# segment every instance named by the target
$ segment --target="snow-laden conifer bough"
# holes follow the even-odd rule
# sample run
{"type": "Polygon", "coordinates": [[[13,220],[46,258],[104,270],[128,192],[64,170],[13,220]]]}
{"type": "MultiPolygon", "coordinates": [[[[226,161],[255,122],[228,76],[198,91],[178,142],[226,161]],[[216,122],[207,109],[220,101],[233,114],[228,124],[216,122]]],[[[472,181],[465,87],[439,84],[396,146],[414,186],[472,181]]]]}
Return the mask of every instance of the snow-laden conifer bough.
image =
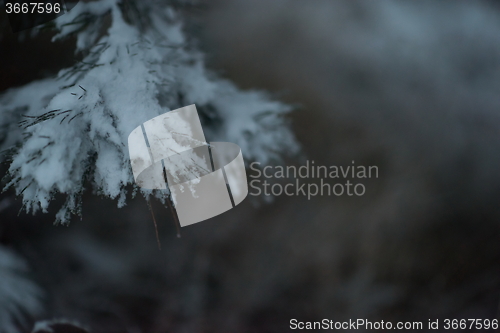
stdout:
{"type": "Polygon", "coordinates": [[[33,316],[41,314],[43,309],[42,302],[43,292],[34,282],[27,278],[28,266],[23,258],[4,246],[0,246],[0,332],[5,333],[15,333],[19,332],[18,323],[23,323],[25,319],[26,314],[33,316]]]}
{"type": "MultiPolygon", "coordinates": [[[[81,2],[74,8],[54,21],[57,32],[54,40],[76,35],[76,52],[83,53],[83,60],[59,72],[57,76],[33,82],[22,87],[9,90],[0,97],[0,150],[4,151],[1,157],[9,162],[6,188],[13,188],[23,201],[23,207],[27,212],[48,211],[50,202],[56,193],[65,194],[67,199],[56,215],[56,223],[68,223],[72,214],[81,215],[81,197],[85,183],[91,183],[94,193],[117,199],[119,207],[126,205],[127,186],[134,184],[127,149],[127,137],[132,130],[145,121],[168,111],[190,104],[197,104],[207,137],[214,141],[226,141],[238,144],[247,160],[256,160],[263,163],[279,159],[282,152],[297,153],[298,147],[283,115],[290,111],[290,107],[268,97],[265,93],[257,91],[241,91],[230,82],[218,77],[206,69],[203,57],[183,31],[182,18],[167,1],[135,1],[101,0],[90,2],[81,2]]],[[[145,197],[152,195],[164,202],[169,192],[141,190],[145,197]]],[[[139,188],[133,187],[132,196],[139,188]]]]}

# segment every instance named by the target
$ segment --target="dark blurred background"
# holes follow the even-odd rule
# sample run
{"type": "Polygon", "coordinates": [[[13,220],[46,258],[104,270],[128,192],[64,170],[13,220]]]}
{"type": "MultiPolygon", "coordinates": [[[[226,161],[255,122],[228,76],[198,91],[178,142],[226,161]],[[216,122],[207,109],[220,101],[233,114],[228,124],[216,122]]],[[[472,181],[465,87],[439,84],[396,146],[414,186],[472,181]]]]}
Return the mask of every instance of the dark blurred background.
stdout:
{"type": "MultiPolygon", "coordinates": [[[[116,209],[117,203],[88,194],[84,197],[83,220],[76,219],[68,226],[53,226],[54,215],[18,215],[21,205],[11,191],[0,195],[0,242],[12,248],[28,260],[33,278],[46,292],[44,315],[37,319],[66,318],[83,323],[96,332],[289,332],[289,320],[311,321],[327,318],[337,321],[364,318],[374,321],[418,321],[471,318],[498,319],[500,312],[500,7],[497,1],[363,1],[220,0],[193,4],[182,9],[188,34],[198,38],[210,68],[245,89],[265,89],[296,108],[289,116],[295,133],[303,149],[303,156],[321,165],[378,165],[380,178],[368,181],[364,197],[279,197],[267,204],[248,198],[237,208],[210,220],[182,229],[182,238],[177,240],[170,212],[158,202],[153,202],[163,249],[158,251],[151,214],[143,197],[128,200],[126,208],[116,209]]],[[[0,91],[53,74],[76,61],[72,40],[50,43],[51,32],[46,31],[33,38],[27,33],[12,35],[2,11],[0,20],[3,24],[0,43],[0,91]]],[[[303,160],[286,162],[300,165],[303,160]]]]}

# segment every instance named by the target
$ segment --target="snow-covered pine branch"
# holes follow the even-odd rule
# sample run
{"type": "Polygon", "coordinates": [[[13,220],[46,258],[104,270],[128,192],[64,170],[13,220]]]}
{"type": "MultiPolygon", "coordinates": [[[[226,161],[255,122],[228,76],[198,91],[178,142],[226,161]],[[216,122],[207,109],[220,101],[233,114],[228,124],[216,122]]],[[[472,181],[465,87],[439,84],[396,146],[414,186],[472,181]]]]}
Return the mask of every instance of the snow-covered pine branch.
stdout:
{"type": "Polygon", "coordinates": [[[291,108],[257,91],[240,91],[231,83],[207,71],[202,54],[185,35],[182,28],[182,18],[164,1],[127,1],[125,5],[117,0],[102,0],[90,2],[81,2],[68,13],[54,21],[59,32],[54,39],[63,38],[73,34],[77,36],[76,51],[84,54],[83,60],[71,67],[60,71],[56,77],[42,80],[6,92],[0,99],[0,150],[13,147],[9,170],[7,187],[14,187],[18,195],[22,197],[26,212],[46,211],[55,193],[67,194],[67,201],[57,214],[57,222],[67,223],[72,213],[80,213],[80,199],[86,182],[91,183],[95,192],[117,200],[119,206],[124,206],[126,198],[126,186],[133,183],[127,147],[127,134],[145,121],[173,109],[191,104],[196,104],[203,120],[207,137],[212,141],[227,141],[236,143],[241,147],[245,158],[264,162],[278,158],[282,152],[296,152],[298,147],[283,116],[291,108]],[[108,24],[105,33],[100,32],[108,24]]]}
{"type": "Polygon", "coordinates": [[[42,291],[37,285],[26,277],[27,266],[23,259],[7,248],[0,246],[0,332],[5,333],[15,333],[19,332],[18,323],[24,322],[26,315],[35,316],[42,312],[42,306],[41,301],[42,291]]]}

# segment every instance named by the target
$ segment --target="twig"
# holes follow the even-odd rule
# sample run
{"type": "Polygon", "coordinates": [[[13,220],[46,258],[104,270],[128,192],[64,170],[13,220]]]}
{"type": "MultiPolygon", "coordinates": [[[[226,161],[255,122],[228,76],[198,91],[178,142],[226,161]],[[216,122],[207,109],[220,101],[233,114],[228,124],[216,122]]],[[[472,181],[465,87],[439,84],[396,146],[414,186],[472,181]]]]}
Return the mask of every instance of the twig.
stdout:
{"type": "Polygon", "coordinates": [[[155,228],[157,242],[159,250],[161,251],[161,245],[159,237],[158,229],[156,219],[149,199],[148,197],[147,202],[149,209],[150,210],[152,215],[155,228]]]}

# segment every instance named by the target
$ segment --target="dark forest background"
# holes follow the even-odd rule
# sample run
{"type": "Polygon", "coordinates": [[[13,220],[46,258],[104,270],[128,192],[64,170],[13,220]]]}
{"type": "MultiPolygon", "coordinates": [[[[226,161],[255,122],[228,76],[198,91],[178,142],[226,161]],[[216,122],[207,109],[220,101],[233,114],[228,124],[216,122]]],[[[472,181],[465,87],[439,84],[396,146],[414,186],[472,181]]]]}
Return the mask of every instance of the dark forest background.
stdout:
{"type": "MultiPolygon", "coordinates": [[[[18,215],[21,203],[10,190],[0,195],[0,242],[28,260],[31,278],[45,291],[44,312],[32,320],[65,318],[82,323],[93,332],[288,332],[290,318],[306,321],[327,318],[338,321],[360,318],[389,321],[424,321],[428,319],[500,318],[500,5],[494,1],[248,1],[215,1],[179,6],[186,19],[185,31],[199,40],[211,69],[230,79],[244,89],[265,89],[296,108],[289,116],[304,156],[320,165],[348,165],[353,159],[358,164],[379,166],[379,178],[368,181],[365,197],[316,197],[309,201],[303,197],[280,197],[265,205],[249,198],[241,206],[211,220],[182,229],[182,238],[177,240],[171,214],[160,202],[153,202],[163,248],[158,250],[151,215],[143,198],[130,199],[127,206],[118,210],[116,203],[87,193],[83,201],[83,220],[76,219],[68,226],[53,226],[54,214],[18,215]]],[[[11,34],[4,13],[0,12],[0,92],[55,73],[78,59],[73,53],[74,40],[52,43],[50,30],[31,38],[27,33],[11,34]]]]}

